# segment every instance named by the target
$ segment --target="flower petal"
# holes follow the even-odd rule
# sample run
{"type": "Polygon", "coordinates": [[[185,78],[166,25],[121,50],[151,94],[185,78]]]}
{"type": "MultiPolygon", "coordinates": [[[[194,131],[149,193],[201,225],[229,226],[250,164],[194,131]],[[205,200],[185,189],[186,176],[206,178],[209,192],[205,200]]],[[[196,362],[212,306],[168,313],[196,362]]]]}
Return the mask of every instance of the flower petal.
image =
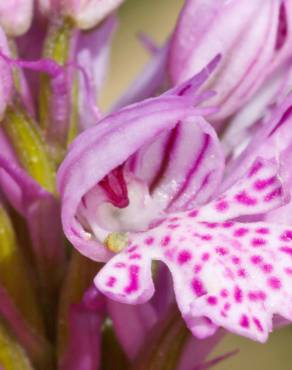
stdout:
{"type": "Polygon", "coordinates": [[[292,274],[292,229],[265,223],[226,223],[208,224],[195,221],[193,211],[170,217],[156,228],[144,233],[131,234],[129,246],[122,252],[110,260],[95,278],[95,284],[105,295],[122,302],[135,304],[144,302],[150,298],[153,293],[153,284],[151,276],[151,261],[156,259],[164,262],[172,273],[177,303],[187,324],[195,335],[202,338],[214,333],[217,324],[231,331],[259,341],[265,341],[272,328],[272,315],[278,314],[292,321],[292,296],[291,292],[292,274]]]}
{"type": "Polygon", "coordinates": [[[283,177],[281,173],[279,175],[279,165],[274,161],[258,158],[250,168],[243,178],[239,180],[224,193],[220,195],[217,199],[201,208],[199,212],[199,218],[203,220],[221,221],[247,215],[257,215],[265,213],[282,206],[290,200],[290,196],[287,192],[286,188],[283,183],[283,177]]]}
{"type": "Polygon", "coordinates": [[[207,201],[213,195],[221,181],[224,165],[224,159],[218,138],[213,130],[202,117],[197,117],[193,119],[186,120],[180,123],[169,133],[162,134],[159,138],[152,143],[141,148],[129,161],[128,165],[137,178],[146,182],[149,186],[152,197],[159,204],[168,211],[190,209],[207,201]]]}

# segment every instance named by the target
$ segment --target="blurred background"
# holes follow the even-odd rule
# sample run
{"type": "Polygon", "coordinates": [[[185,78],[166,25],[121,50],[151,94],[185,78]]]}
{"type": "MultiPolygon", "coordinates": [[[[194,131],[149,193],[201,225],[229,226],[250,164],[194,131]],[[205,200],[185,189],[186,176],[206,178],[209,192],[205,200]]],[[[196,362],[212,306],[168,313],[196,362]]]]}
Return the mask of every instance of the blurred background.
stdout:
{"type": "MultiPolygon", "coordinates": [[[[149,53],[143,49],[136,36],[138,31],[143,31],[161,45],[170,33],[174,25],[180,9],[184,1],[182,0],[126,0],[119,13],[119,29],[115,37],[114,42],[109,73],[101,99],[101,104],[104,109],[108,108],[120,95],[142,68],[149,58],[149,53]]],[[[227,335],[225,338],[212,354],[212,357],[234,349],[239,349],[239,354],[215,367],[218,370],[292,370],[292,326],[274,332],[267,343],[263,345],[232,335],[227,335]]]]}

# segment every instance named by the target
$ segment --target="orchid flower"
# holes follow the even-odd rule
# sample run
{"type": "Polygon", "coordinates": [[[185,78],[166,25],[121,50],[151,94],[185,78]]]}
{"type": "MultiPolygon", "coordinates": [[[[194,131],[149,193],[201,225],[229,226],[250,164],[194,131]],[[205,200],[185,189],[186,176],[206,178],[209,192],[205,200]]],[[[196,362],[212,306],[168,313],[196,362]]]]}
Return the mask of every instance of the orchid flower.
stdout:
{"type": "Polygon", "coordinates": [[[203,338],[214,333],[219,326],[260,341],[265,341],[272,326],[273,313],[291,320],[291,294],[288,289],[291,282],[291,247],[289,243],[292,230],[284,226],[262,222],[244,222],[235,220],[240,217],[262,214],[282,206],[290,200],[284,186],[279,166],[275,161],[258,158],[235,183],[223,193],[216,194],[223,171],[223,159],[217,137],[208,125],[190,104],[195,101],[194,93],[208,76],[210,66],[193,79],[160,97],[131,106],[111,115],[83,134],[74,142],[71,151],[61,167],[58,180],[63,200],[62,218],[66,235],[80,252],[95,260],[110,260],[95,279],[95,286],[110,298],[126,303],[142,303],[150,299],[154,291],[151,275],[151,262],[157,259],[167,265],[172,275],[177,303],[188,326],[196,337],[203,338]],[[119,142],[125,138],[126,131],[129,144],[118,148],[119,142]]]}
{"type": "Polygon", "coordinates": [[[174,84],[180,83],[201,69],[214,52],[222,53],[223,57],[221,62],[212,79],[206,82],[205,88],[213,88],[218,94],[209,102],[222,108],[211,117],[215,122],[224,119],[232,114],[246,102],[256,91],[270,73],[281,64],[291,58],[291,50],[289,46],[291,41],[291,8],[292,4],[291,0],[275,1],[271,0],[250,2],[241,1],[187,0],[181,13],[174,32],[170,48],[169,65],[169,71],[174,84]]]}

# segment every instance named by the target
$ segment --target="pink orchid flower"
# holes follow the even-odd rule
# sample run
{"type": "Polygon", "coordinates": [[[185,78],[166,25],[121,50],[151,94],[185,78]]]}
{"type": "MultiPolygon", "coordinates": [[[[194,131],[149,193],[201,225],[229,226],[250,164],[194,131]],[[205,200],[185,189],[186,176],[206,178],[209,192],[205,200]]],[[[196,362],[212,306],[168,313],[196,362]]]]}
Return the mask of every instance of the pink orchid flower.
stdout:
{"type": "Polygon", "coordinates": [[[223,57],[221,62],[212,78],[208,80],[203,88],[213,88],[218,94],[209,102],[216,105],[222,108],[211,117],[214,122],[221,121],[232,114],[245,103],[256,91],[273,70],[291,58],[291,12],[292,2],[288,0],[276,1],[272,0],[264,1],[258,1],[194,0],[187,0],[182,10],[171,41],[169,59],[169,70],[172,82],[176,84],[185,80],[201,69],[202,67],[214,53],[221,53],[223,57]]]}
{"type": "Polygon", "coordinates": [[[291,305],[292,299],[290,290],[292,275],[291,253],[292,249],[292,228],[262,221],[258,215],[265,214],[286,204],[290,200],[283,182],[282,170],[274,159],[256,158],[224,192],[219,192],[224,166],[224,160],[219,142],[214,131],[201,116],[203,110],[192,106],[203,100],[196,92],[219,62],[218,57],[196,77],[161,96],[125,108],[103,119],[99,124],[84,132],[73,144],[70,152],[60,168],[58,181],[63,203],[62,208],[63,227],[68,238],[80,252],[93,259],[108,262],[95,279],[96,287],[109,297],[120,302],[135,304],[145,302],[151,298],[154,292],[151,270],[152,261],[157,260],[167,265],[172,275],[176,300],[187,325],[195,336],[203,338],[213,334],[219,325],[234,332],[262,342],[266,340],[272,328],[272,318],[275,313],[291,321],[292,317],[291,305]]]}

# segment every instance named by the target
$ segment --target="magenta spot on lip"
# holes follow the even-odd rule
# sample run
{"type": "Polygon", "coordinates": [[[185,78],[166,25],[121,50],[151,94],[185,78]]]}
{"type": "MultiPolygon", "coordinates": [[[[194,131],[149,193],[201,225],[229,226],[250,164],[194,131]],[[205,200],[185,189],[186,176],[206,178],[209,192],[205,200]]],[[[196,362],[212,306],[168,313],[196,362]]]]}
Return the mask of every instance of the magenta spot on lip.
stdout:
{"type": "Polygon", "coordinates": [[[106,286],[111,287],[113,287],[115,285],[116,281],[116,277],[111,276],[111,278],[110,276],[107,282],[106,281],[106,286]]]}
{"type": "Polygon", "coordinates": [[[263,190],[267,187],[273,184],[274,184],[277,179],[274,175],[273,177],[272,177],[268,179],[261,180],[257,180],[254,184],[254,188],[259,191],[263,190]]]}
{"type": "Polygon", "coordinates": [[[190,259],[191,261],[192,256],[190,252],[186,250],[182,251],[181,251],[178,256],[178,263],[181,265],[187,263],[190,259]]]}
{"type": "Polygon", "coordinates": [[[223,200],[215,204],[215,209],[220,212],[222,212],[226,211],[229,207],[229,206],[228,202],[227,202],[223,200]]]}
{"type": "Polygon", "coordinates": [[[234,224],[234,222],[230,221],[226,221],[221,224],[223,228],[229,228],[233,226],[234,224]]]}
{"type": "Polygon", "coordinates": [[[251,291],[248,293],[248,297],[250,301],[256,301],[260,300],[264,301],[266,298],[266,294],[262,291],[251,291]]]}
{"type": "Polygon", "coordinates": [[[253,321],[257,328],[260,332],[263,332],[264,330],[261,323],[258,318],[254,317],[253,320],[253,321]]]}
{"type": "Polygon", "coordinates": [[[239,228],[235,230],[233,235],[237,237],[241,237],[245,235],[247,233],[248,233],[249,230],[246,228],[239,228]]]}
{"type": "Polygon", "coordinates": [[[232,263],[236,265],[240,264],[240,260],[241,261],[239,257],[235,256],[232,256],[232,263]]]}
{"type": "Polygon", "coordinates": [[[210,296],[207,298],[207,302],[208,304],[213,306],[217,304],[217,298],[214,296],[210,296]]]}
{"type": "Polygon", "coordinates": [[[284,270],[288,275],[292,275],[292,268],[288,267],[287,266],[284,270]]]}
{"type": "Polygon", "coordinates": [[[179,227],[179,224],[169,224],[167,227],[170,229],[175,229],[179,227]]]}
{"type": "Polygon", "coordinates": [[[228,255],[228,250],[226,248],[222,247],[216,247],[216,253],[222,256],[226,255],[227,253],[228,255]]]}
{"type": "Polygon", "coordinates": [[[253,255],[251,258],[251,262],[254,264],[260,264],[258,263],[262,262],[262,257],[258,255],[253,255]]]}
{"type": "Polygon", "coordinates": [[[201,222],[201,224],[211,229],[213,229],[217,227],[218,225],[218,223],[214,222],[208,222],[205,221],[201,222]]]}
{"type": "Polygon", "coordinates": [[[264,239],[258,238],[254,238],[253,240],[252,238],[251,244],[252,242],[252,246],[256,247],[260,247],[266,244],[266,241],[264,239]]]}
{"type": "Polygon", "coordinates": [[[240,321],[240,326],[244,328],[248,328],[249,326],[249,320],[247,316],[246,315],[242,315],[240,321]]]}
{"type": "Polygon", "coordinates": [[[239,203],[248,206],[253,206],[257,204],[257,200],[256,199],[249,196],[246,192],[247,191],[243,191],[235,195],[235,200],[239,203]]]}
{"type": "Polygon", "coordinates": [[[244,278],[247,276],[246,270],[244,269],[239,269],[237,272],[238,276],[244,278]]]}
{"type": "Polygon", "coordinates": [[[260,234],[267,235],[265,234],[269,234],[269,229],[265,227],[260,227],[262,228],[257,228],[255,231],[260,234]]]}
{"type": "Polygon", "coordinates": [[[249,175],[247,176],[251,177],[255,175],[263,166],[263,163],[259,161],[257,161],[251,168],[249,172],[249,175]]]}
{"type": "Polygon", "coordinates": [[[272,277],[268,279],[268,284],[271,288],[275,290],[279,290],[281,287],[281,281],[276,277],[272,277]]]}
{"type": "Polygon", "coordinates": [[[227,289],[222,289],[220,293],[221,297],[225,298],[228,297],[228,293],[227,289]]]}
{"type": "Polygon", "coordinates": [[[280,237],[280,239],[287,242],[292,241],[292,231],[290,230],[286,230],[280,237]]]}
{"type": "Polygon", "coordinates": [[[137,253],[130,255],[129,259],[132,260],[137,259],[141,259],[141,255],[137,253]]]}
{"type": "Polygon", "coordinates": [[[198,210],[194,210],[188,213],[189,218],[190,217],[193,218],[197,217],[198,213],[198,210]]]}
{"type": "Polygon", "coordinates": [[[138,274],[140,269],[139,266],[135,265],[130,265],[129,270],[129,276],[130,282],[128,286],[124,289],[125,293],[130,294],[138,290],[138,274]]]}
{"type": "Polygon", "coordinates": [[[289,255],[292,256],[292,247],[282,247],[281,246],[280,251],[289,255]]]}
{"type": "Polygon", "coordinates": [[[152,245],[154,241],[154,238],[153,237],[149,237],[145,239],[145,244],[148,245],[152,245]]]}
{"type": "Polygon", "coordinates": [[[197,278],[194,278],[192,281],[192,288],[197,297],[199,297],[205,294],[206,294],[206,290],[205,290],[201,280],[197,278]]]}
{"type": "Polygon", "coordinates": [[[127,252],[130,253],[134,252],[138,247],[136,244],[135,246],[133,246],[129,248],[128,248],[127,252]]]}
{"type": "Polygon", "coordinates": [[[204,234],[200,236],[201,240],[208,241],[212,240],[212,236],[209,234],[204,234]]]}
{"type": "Polygon", "coordinates": [[[237,303],[241,303],[243,300],[243,293],[241,289],[237,286],[234,289],[234,298],[237,303]]]}
{"type": "Polygon", "coordinates": [[[73,234],[79,238],[81,238],[81,235],[75,228],[71,227],[70,229],[73,234]]]}
{"type": "Polygon", "coordinates": [[[162,239],[161,244],[163,247],[170,245],[169,244],[171,239],[170,236],[167,235],[162,239]]]}
{"type": "Polygon", "coordinates": [[[201,265],[197,264],[194,266],[194,272],[197,273],[201,271],[202,267],[201,265]]]}
{"type": "Polygon", "coordinates": [[[203,253],[201,258],[203,262],[204,261],[208,261],[210,257],[209,253],[203,253]]]}
{"type": "Polygon", "coordinates": [[[228,303],[225,303],[224,307],[222,308],[226,311],[228,311],[231,307],[232,306],[228,303]]]}
{"type": "Polygon", "coordinates": [[[126,264],[122,262],[118,262],[113,266],[117,268],[122,268],[126,267],[126,264]]]}
{"type": "Polygon", "coordinates": [[[269,202],[273,200],[273,199],[281,196],[283,191],[282,192],[282,187],[278,187],[278,188],[266,195],[264,199],[265,202],[269,202]]]}
{"type": "Polygon", "coordinates": [[[268,273],[267,274],[272,272],[273,270],[273,266],[270,264],[263,264],[261,267],[264,273],[268,273]]]}

